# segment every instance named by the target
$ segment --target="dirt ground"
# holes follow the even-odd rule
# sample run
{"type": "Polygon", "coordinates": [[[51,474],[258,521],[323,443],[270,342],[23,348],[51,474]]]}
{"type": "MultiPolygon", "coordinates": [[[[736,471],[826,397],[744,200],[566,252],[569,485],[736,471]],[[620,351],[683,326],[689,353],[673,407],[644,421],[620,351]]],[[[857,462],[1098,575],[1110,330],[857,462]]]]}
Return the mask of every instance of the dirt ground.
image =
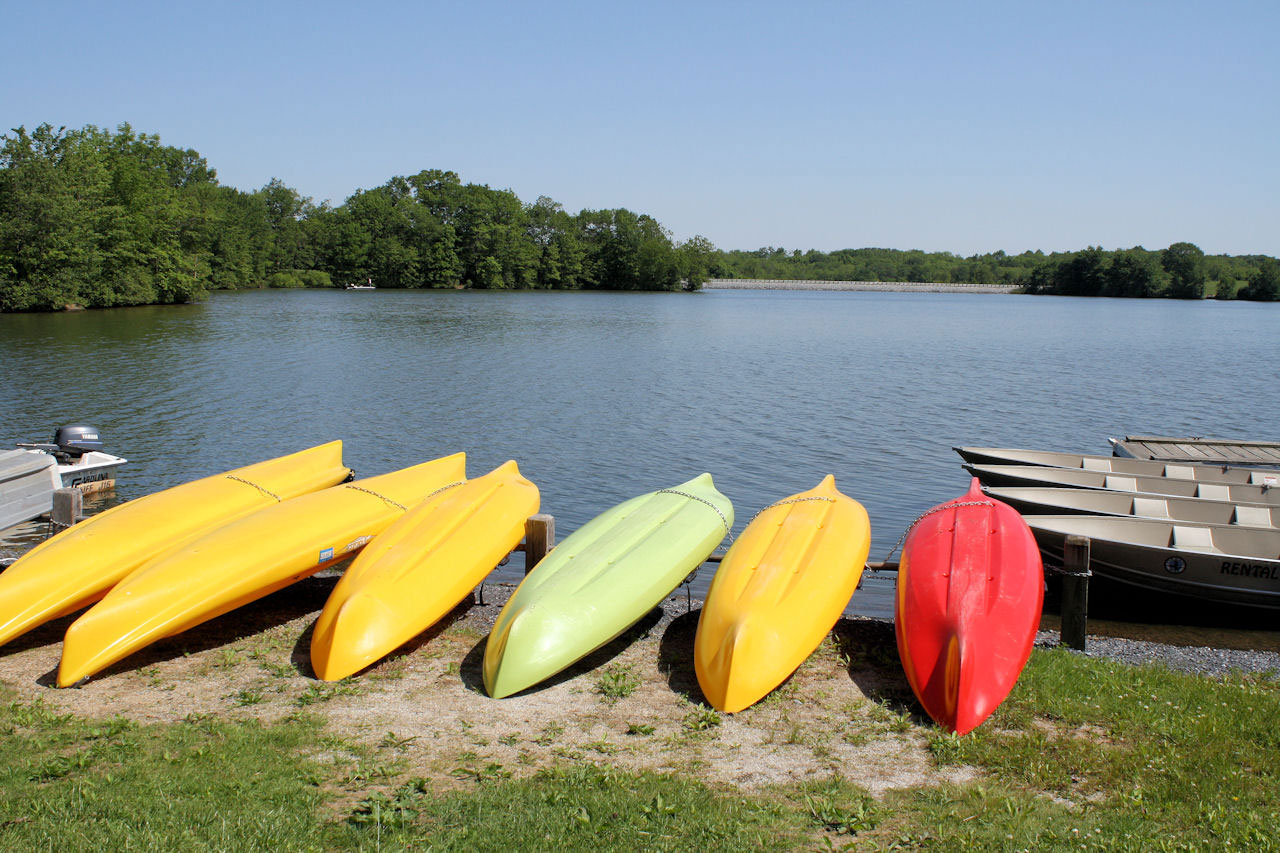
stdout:
{"type": "MultiPolygon", "coordinates": [[[[35,700],[86,717],[122,716],[140,722],[171,722],[205,714],[272,721],[300,711],[319,715],[332,733],[393,764],[396,776],[422,776],[445,785],[487,776],[521,776],[557,762],[589,762],[622,768],[684,772],[717,785],[748,790],[842,773],[878,795],[890,789],[970,777],[965,770],[938,770],[915,723],[922,722],[898,662],[891,623],[879,620],[843,618],[821,648],[787,682],[754,707],[734,715],[719,715],[704,703],[693,672],[692,651],[700,603],[677,593],[630,631],[554,679],[516,696],[493,701],[482,690],[481,664],[487,632],[512,587],[486,585],[483,605],[470,599],[432,629],[370,669],[333,685],[315,679],[308,659],[311,629],[335,579],[316,576],[242,609],[154,645],[72,689],[54,687],[62,637],[71,617],[44,626],[0,648],[0,680],[28,701],[35,700]]],[[[351,755],[318,747],[317,757],[337,763],[355,760],[351,755]]]]}

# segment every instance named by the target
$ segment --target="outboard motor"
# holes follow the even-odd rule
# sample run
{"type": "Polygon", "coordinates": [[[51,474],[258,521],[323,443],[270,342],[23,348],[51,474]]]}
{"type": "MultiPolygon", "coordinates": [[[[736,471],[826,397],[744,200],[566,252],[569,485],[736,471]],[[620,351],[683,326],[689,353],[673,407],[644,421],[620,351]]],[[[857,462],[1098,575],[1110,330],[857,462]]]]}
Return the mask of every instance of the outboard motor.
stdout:
{"type": "Polygon", "coordinates": [[[101,440],[99,431],[96,427],[81,425],[62,426],[56,430],[51,444],[39,443],[17,443],[19,447],[41,450],[55,456],[59,461],[64,463],[72,459],[77,459],[89,452],[103,450],[104,444],[101,440]]]}
{"type": "Polygon", "coordinates": [[[78,457],[90,451],[102,451],[105,444],[101,441],[99,431],[96,427],[80,425],[59,427],[55,432],[53,441],[60,451],[72,457],[78,457]]]}

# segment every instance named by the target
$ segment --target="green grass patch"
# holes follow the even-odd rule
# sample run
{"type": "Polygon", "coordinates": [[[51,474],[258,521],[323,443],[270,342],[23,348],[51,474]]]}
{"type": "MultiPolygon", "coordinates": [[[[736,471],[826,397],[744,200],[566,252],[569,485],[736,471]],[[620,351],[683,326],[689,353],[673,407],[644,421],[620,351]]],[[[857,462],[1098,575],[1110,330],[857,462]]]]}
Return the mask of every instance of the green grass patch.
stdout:
{"type": "Polygon", "coordinates": [[[1276,828],[1280,820],[1280,702],[1280,684],[1272,678],[1234,675],[1221,681],[1173,672],[1162,666],[1135,667],[1058,651],[1036,652],[1011,696],[988,722],[963,739],[934,730],[929,745],[938,763],[981,767],[990,777],[980,784],[924,790],[889,797],[897,830],[906,846],[1071,849],[1125,850],[1280,849],[1276,828]]]}
{"type": "Polygon", "coordinates": [[[544,770],[527,779],[498,782],[478,776],[471,790],[434,796],[429,785],[418,781],[360,803],[331,839],[339,848],[412,847],[428,839],[434,850],[551,850],[556,849],[639,850],[737,849],[784,850],[813,848],[812,823],[803,812],[782,801],[720,796],[696,781],[654,773],[633,774],[588,765],[544,770]]]}
{"type": "Polygon", "coordinates": [[[314,819],[322,799],[301,752],[316,728],[301,721],[265,727],[252,721],[224,722],[205,717],[167,726],[141,726],[122,720],[88,721],[55,712],[42,703],[4,702],[0,711],[0,850],[64,849],[313,849],[323,845],[322,826],[314,819]]]}

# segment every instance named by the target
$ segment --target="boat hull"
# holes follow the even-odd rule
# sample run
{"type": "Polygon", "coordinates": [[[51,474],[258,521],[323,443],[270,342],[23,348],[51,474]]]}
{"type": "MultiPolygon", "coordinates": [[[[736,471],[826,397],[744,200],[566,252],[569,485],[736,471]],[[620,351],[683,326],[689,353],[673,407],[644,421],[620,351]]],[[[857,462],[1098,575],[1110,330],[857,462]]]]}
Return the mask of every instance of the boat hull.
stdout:
{"type": "Polygon", "coordinates": [[[121,504],[66,529],[32,549],[0,575],[0,644],[45,622],[73,612],[101,599],[114,585],[149,560],[211,530],[287,499],[338,484],[351,474],[341,461],[342,443],[338,441],[174,487],[121,504]]]}
{"type": "Polygon", "coordinates": [[[1090,571],[1113,582],[1177,597],[1186,602],[1213,602],[1218,604],[1275,610],[1280,607],[1280,531],[1242,528],[1235,525],[1182,525],[1161,520],[1086,516],[1034,516],[1027,519],[1041,550],[1049,560],[1061,562],[1067,535],[1086,536],[1090,541],[1090,571]]]}
{"type": "Polygon", "coordinates": [[[1196,498],[1235,503],[1252,503],[1280,506],[1280,489],[1265,482],[1258,484],[1236,484],[1172,479],[1023,465],[978,465],[964,464],[964,468],[986,486],[1046,486],[1146,493],[1188,498],[1196,498]]]}
{"type": "Polygon", "coordinates": [[[966,463],[978,465],[1026,465],[1145,477],[1162,477],[1167,479],[1239,484],[1277,485],[1277,471],[1203,462],[1154,461],[1104,455],[1081,454],[1008,448],[972,447],[953,447],[966,463]]]}
{"type": "Polygon", "coordinates": [[[791,496],[761,511],[735,540],[715,573],[700,616],[694,646],[695,671],[705,699],[716,709],[731,713],[750,707],[787,679],[819,645],[836,623],[859,583],[870,547],[870,521],[862,505],[838,491],[830,475],[814,489],[791,496]]]}
{"type": "Polygon", "coordinates": [[[0,531],[37,517],[50,511],[53,491],[59,485],[53,457],[43,453],[20,450],[0,451],[0,531]]]}
{"type": "Polygon", "coordinates": [[[420,634],[456,607],[523,538],[527,519],[538,511],[540,499],[537,487],[521,475],[514,460],[488,474],[442,492],[402,515],[360,553],[335,587],[315,625],[310,648],[313,669],[320,679],[330,681],[347,677],[369,666],[420,634]]]}
{"type": "Polygon", "coordinates": [[[1231,524],[1251,527],[1280,528],[1280,507],[1260,504],[1240,504],[1193,498],[1180,498],[1158,494],[1117,492],[1103,490],[1043,487],[988,487],[983,490],[986,494],[1012,506],[1024,515],[1052,515],[1069,514],[1156,518],[1195,524],[1231,524]]]}
{"type": "Polygon", "coordinates": [[[975,478],[966,495],[933,508],[912,526],[905,540],[900,563],[895,611],[895,630],[899,652],[908,681],[925,710],[940,726],[964,735],[991,715],[1012,689],[1032,650],[1043,603],[1043,570],[1036,541],[1017,511],[983,495],[975,478]]]}
{"type": "Polygon", "coordinates": [[[67,630],[58,677],[59,687],[72,685],[159,639],[174,635],[272,593],[355,554],[410,506],[426,499],[431,492],[465,478],[465,455],[456,454],[402,470],[338,486],[282,502],[201,536],[147,563],[115,587],[67,630]]]}
{"type": "Polygon", "coordinates": [[[557,673],[611,641],[653,609],[711,554],[732,527],[733,509],[729,500],[716,489],[708,473],[676,487],[657,491],[628,500],[594,518],[551,551],[523,581],[501,611],[486,644],[483,666],[484,687],[497,699],[524,690],[557,673]]]}

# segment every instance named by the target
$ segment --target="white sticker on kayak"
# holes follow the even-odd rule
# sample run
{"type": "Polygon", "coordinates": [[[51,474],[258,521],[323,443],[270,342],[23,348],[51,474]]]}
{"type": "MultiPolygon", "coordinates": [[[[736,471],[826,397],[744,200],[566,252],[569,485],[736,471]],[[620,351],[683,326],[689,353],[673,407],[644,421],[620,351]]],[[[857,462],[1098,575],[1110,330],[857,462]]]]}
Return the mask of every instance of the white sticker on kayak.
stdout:
{"type": "Polygon", "coordinates": [[[330,561],[334,558],[334,548],[327,548],[320,551],[319,556],[318,563],[324,563],[330,561]]]}
{"type": "Polygon", "coordinates": [[[370,541],[374,537],[365,535],[367,536],[361,536],[344,546],[341,553],[346,554],[361,548],[370,541]]]}

